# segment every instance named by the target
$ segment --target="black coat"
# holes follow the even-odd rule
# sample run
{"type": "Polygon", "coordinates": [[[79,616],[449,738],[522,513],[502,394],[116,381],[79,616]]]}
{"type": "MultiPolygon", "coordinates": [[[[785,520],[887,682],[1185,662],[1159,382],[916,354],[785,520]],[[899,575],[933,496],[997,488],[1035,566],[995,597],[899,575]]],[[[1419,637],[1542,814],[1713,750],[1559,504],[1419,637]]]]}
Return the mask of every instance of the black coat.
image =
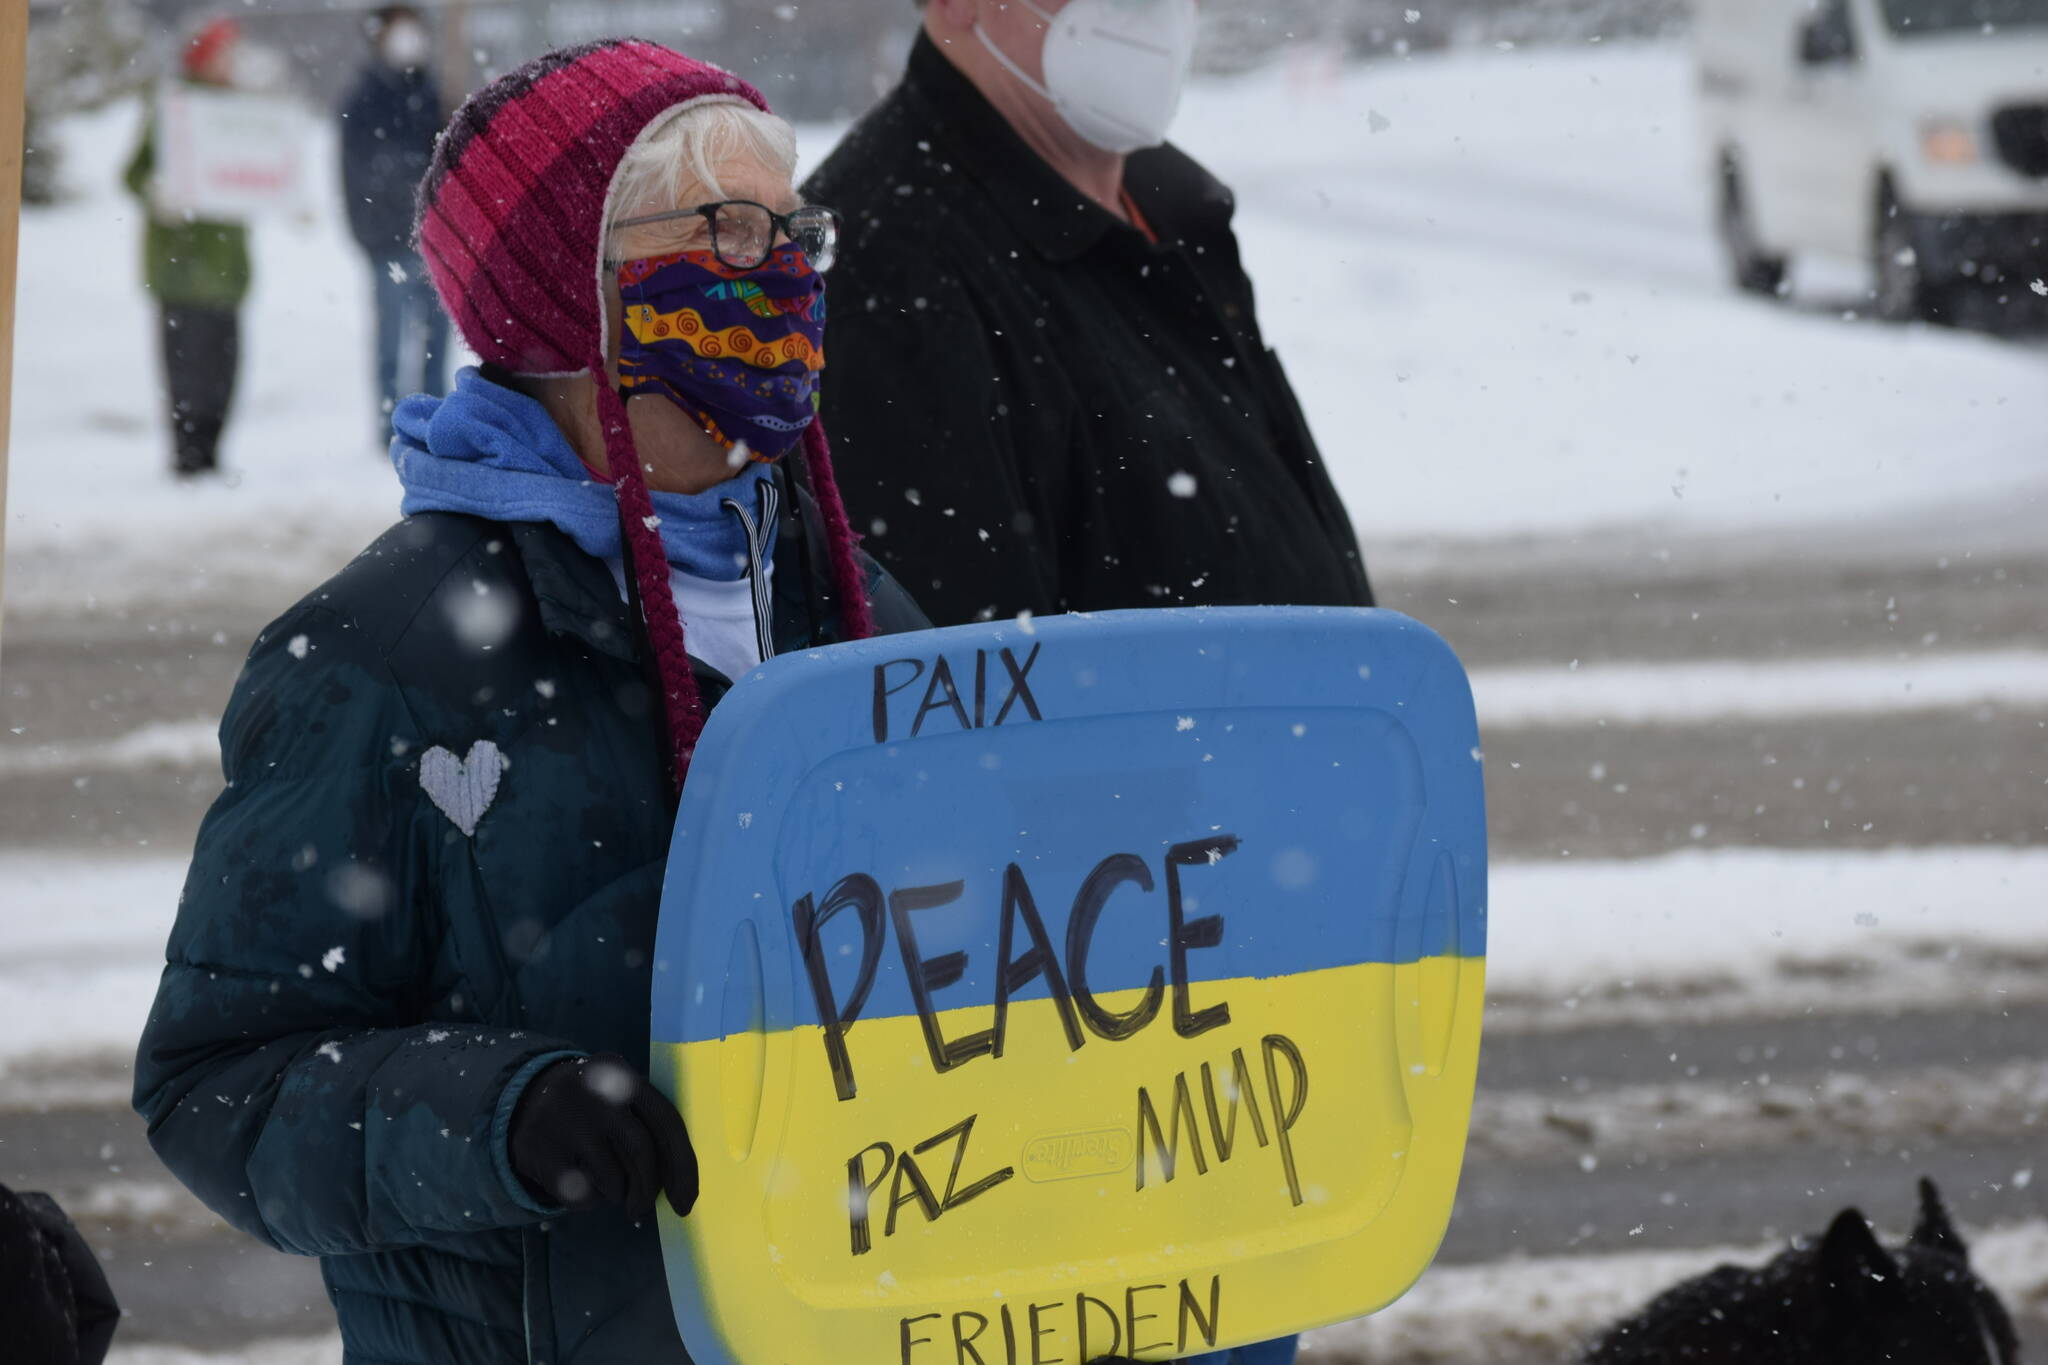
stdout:
{"type": "Polygon", "coordinates": [[[80,1232],[47,1194],[15,1192],[0,1184],[0,1341],[5,1341],[6,1359],[32,1365],[101,1365],[121,1315],[105,1276],[80,1232]]]}
{"type": "Polygon", "coordinates": [[[359,245],[374,258],[404,257],[411,253],[415,190],[428,168],[443,119],[437,86],[423,69],[401,70],[373,59],[364,69],[341,109],[341,163],[344,194],[351,230],[359,245]]]}
{"type": "MultiPolygon", "coordinates": [[[[525,1081],[561,1056],[610,1050],[646,1067],[656,918],[673,822],[663,733],[642,640],[607,568],[552,526],[428,512],[400,524],[268,629],[255,645],[221,726],[226,789],[203,822],[136,1070],[136,1102],[163,1163],[224,1219],[274,1247],[320,1257],[348,1360],[393,1365],[688,1365],[670,1307],[655,1224],[611,1209],[566,1214],[537,1205],[507,1164],[506,1127],[525,1081]],[[469,774],[502,773],[479,815],[439,780],[460,759],[469,774]]],[[[839,632],[816,511],[784,505],[773,582],[774,633],[783,652],[830,643],[839,632]]],[[[922,627],[918,609],[870,563],[869,595],[881,631],[922,627]]],[[[729,681],[699,666],[705,704],[722,698],[729,681]]]]}
{"type": "Polygon", "coordinates": [[[1131,156],[1125,185],[1160,244],[1082,196],[1038,158],[928,39],[920,38],[902,83],[859,123],[804,187],[807,197],[846,215],[846,243],[831,276],[823,410],[855,528],[940,625],[1030,611],[1206,604],[1371,605],[1356,539],[1278,360],[1264,344],[1230,224],[1235,203],[1226,187],[1171,145],[1131,156]]]}

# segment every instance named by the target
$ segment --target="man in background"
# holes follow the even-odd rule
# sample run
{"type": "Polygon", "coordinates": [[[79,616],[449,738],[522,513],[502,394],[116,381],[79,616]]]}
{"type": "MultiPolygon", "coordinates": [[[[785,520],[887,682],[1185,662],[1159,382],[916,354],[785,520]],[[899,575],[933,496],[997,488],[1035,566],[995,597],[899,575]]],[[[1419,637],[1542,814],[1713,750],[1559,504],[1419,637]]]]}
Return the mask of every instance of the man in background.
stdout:
{"type": "Polygon", "coordinates": [[[823,402],[855,528],[941,625],[1032,612],[1201,604],[1371,604],[1355,535],[1278,360],[1263,342],[1233,231],[1231,191],[1164,138],[1193,54],[1196,0],[929,0],[903,82],[860,122],[804,188],[846,214],[847,237],[835,281],[823,402]]]}
{"type": "Polygon", "coordinates": [[[368,258],[374,291],[375,374],[380,404],[377,427],[379,451],[389,435],[388,419],[399,399],[415,391],[438,397],[445,392],[448,326],[411,242],[415,189],[427,171],[443,118],[440,93],[430,71],[431,41],[423,16],[409,5],[391,5],[377,10],[365,23],[373,53],[341,109],[341,157],[344,195],[352,233],[368,258]]]}

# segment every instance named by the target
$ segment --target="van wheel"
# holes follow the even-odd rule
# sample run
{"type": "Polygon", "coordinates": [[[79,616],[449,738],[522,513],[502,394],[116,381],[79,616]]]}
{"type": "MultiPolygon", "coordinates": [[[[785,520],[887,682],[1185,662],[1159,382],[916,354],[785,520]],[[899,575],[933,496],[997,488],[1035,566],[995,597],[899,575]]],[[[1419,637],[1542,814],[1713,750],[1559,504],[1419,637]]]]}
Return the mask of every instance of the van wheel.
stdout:
{"type": "Polygon", "coordinates": [[[1873,303],[1876,316],[1891,322],[1934,321],[1949,312],[1944,294],[1929,282],[1926,264],[1921,258],[1916,216],[1900,204],[1887,186],[1880,191],[1873,241],[1873,303]]]}
{"type": "Polygon", "coordinates": [[[1751,222],[1739,174],[1732,162],[1723,162],[1717,219],[1719,234],[1734,284],[1745,292],[1774,297],[1782,292],[1786,274],[1786,263],[1783,257],[1768,255],[1759,242],[1751,222]]]}

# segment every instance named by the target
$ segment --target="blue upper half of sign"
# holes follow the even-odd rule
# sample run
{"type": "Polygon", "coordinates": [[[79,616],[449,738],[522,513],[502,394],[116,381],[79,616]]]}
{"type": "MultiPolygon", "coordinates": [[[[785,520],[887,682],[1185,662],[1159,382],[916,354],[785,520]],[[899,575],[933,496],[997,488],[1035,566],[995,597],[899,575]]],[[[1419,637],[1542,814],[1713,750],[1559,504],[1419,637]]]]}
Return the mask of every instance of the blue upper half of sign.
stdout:
{"type": "Polygon", "coordinates": [[[744,678],[710,718],[684,794],[664,895],[655,977],[655,1036],[682,1043],[744,1030],[901,1015],[1062,994],[1082,1000],[1158,983],[1188,1010],[1202,1007],[1201,983],[1485,951],[1485,837],[1478,739],[1468,681],[1450,649],[1425,627],[1390,611],[1234,608],[1110,613],[961,627],[843,645],[772,660],[744,678]]]}

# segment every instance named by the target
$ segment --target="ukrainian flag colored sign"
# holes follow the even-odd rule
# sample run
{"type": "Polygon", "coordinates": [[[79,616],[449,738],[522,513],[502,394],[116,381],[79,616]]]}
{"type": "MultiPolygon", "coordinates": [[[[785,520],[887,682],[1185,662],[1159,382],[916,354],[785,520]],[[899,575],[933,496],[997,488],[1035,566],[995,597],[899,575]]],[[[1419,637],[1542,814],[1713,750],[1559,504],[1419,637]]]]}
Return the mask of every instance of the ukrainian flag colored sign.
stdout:
{"type": "Polygon", "coordinates": [[[664,893],[654,988],[654,1075],[685,1114],[702,1163],[702,1199],[688,1220],[661,1211],[670,1288],[684,1340],[698,1365],[858,1361],[868,1365],[1072,1365],[1115,1352],[1157,1361],[1266,1338],[1379,1309],[1405,1291],[1433,1256],[1448,1220],[1469,1122],[1484,992],[1485,848],[1480,756],[1469,686],[1451,650],[1420,624],[1385,610],[1243,609],[1102,613],[893,636],[772,660],[739,683],[710,719],[684,796],[664,893]]]}

